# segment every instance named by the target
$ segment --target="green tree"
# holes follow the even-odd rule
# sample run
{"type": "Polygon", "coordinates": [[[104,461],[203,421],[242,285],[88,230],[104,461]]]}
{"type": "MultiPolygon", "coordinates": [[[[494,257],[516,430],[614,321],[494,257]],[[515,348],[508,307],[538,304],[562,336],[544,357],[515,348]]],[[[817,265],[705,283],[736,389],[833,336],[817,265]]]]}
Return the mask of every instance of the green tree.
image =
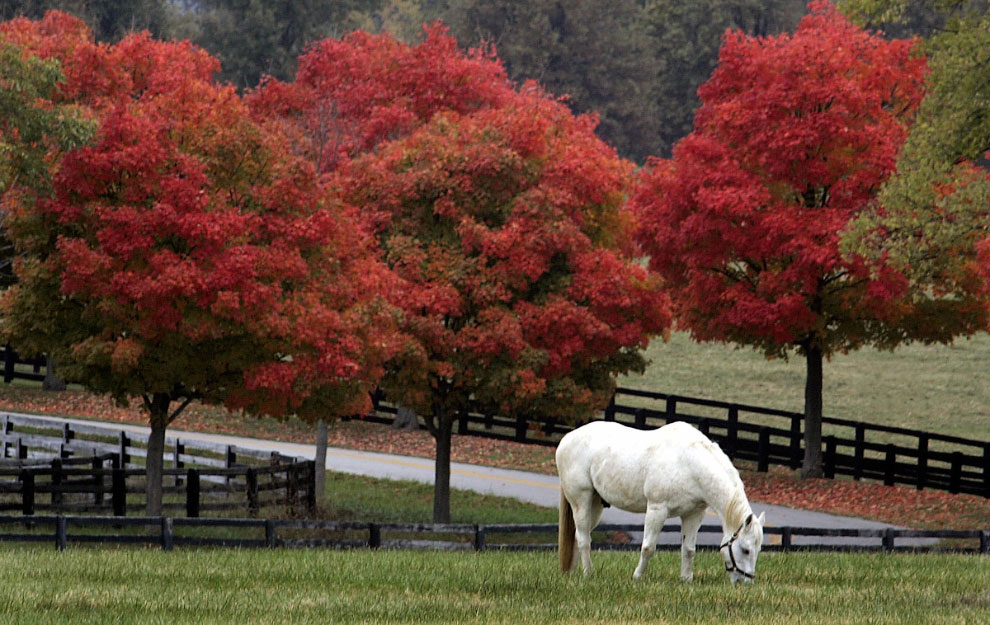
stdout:
{"type": "Polygon", "coordinates": [[[29,189],[38,194],[47,194],[50,190],[53,165],[64,152],[84,144],[91,136],[96,126],[81,116],[77,110],[65,105],[43,104],[51,101],[62,75],[57,60],[42,60],[36,56],[27,54],[18,46],[10,44],[0,34],[0,288],[6,288],[14,282],[13,270],[14,250],[7,237],[6,228],[8,209],[21,199],[19,192],[10,189],[29,189]]]}
{"type": "Polygon", "coordinates": [[[185,7],[171,34],[179,38],[188,38],[208,51],[221,61],[220,79],[243,89],[255,87],[263,75],[270,75],[280,79],[288,79],[294,72],[297,58],[311,42],[339,33],[347,16],[358,9],[367,9],[368,2],[360,0],[343,0],[332,2],[321,0],[282,0],[278,2],[263,0],[200,0],[185,7]]]}
{"type": "Polygon", "coordinates": [[[157,37],[162,37],[168,34],[170,27],[171,2],[167,0],[0,0],[0,21],[22,16],[39,20],[48,10],[57,10],[69,13],[83,19],[89,25],[97,39],[101,41],[117,41],[130,32],[147,30],[157,37]]]}
{"type": "Polygon", "coordinates": [[[493,43],[511,79],[521,82],[527,79],[535,80],[550,92],[567,97],[569,105],[577,112],[596,112],[601,119],[597,133],[624,156],[641,162],[657,151],[662,111],[652,97],[651,87],[657,62],[638,0],[621,0],[605,3],[595,0],[538,0],[522,3],[509,0],[452,0],[442,16],[462,45],[493,43]]]}
{"type": "MultiPolygon", "coordinates": [[[[930,69],[926,94],[898,162],[897,172],[882,189],[876,209],[858,220],[844,238],[847,251],[887,258],[901,266],[919,287],[919,296],[929,307],[945,301],[965,302],[986,297],[986,277],[990,277],[990,258],[986,253],[990,231],[990,181],[987,176],[987,154],[990,149],[990,103],[986,87],[990,84],[990,17],[986,3],[957,0],[943,0],[932,4],[943,26],[924,42],[930,69]],[[973,283],[983,275],[985,284],[973,283]]],[[[903,21],[915,4],[893,0],[860,0],[843,4],[865,21],[903,21]]],[[[967,326],[956,332],[971,332],[973,327],[967,326]]]]}
{"type": "Polygon", "coordinates": [[[648,82],[651,97],[661,113],[658,144],[654,155],[668,156],[675,142],[692,131],[694,113],[699,104],[697,89],[711,74],[715,67],[723,35],[728,29],[736,29],[755,36],[766,36],[792,30],[803,12],[803,0],[698,0],[690,2],[675,0],[645,0],[643,19],[653,47],[652,55],[656,62],[648,82]]]}

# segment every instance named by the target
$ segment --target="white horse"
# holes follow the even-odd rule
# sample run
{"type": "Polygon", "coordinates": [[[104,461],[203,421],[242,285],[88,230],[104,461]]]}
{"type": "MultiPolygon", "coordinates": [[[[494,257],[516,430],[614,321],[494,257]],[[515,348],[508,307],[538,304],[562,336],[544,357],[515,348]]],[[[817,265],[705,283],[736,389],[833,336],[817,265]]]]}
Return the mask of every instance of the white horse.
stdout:
{"type": "Polygon", "coordinates": [[[573,570],[580,558],[585,576],[592,572],[590,552],[592,530],[600,520],[604,507],[612,505],[624,510],[646,513],[641,555],[633,576],[640,579],[656,549],[657,539],[667,518],[677,516],[681,517],[681,580],[692,581],[697,534],[708,506],[713,508],[721,519],[724,533],[720,551],[732,583],[753,580],[757,558],[762,545],[764,516],[754,517],[737,470],[717,445],[687,423],[676,422],[652,431],[642,431],[611,422],[596,421],[576,429],[563,437],[555,453],[561,492],[559,516],[559,551],[561,568],[565,573],[573,570]]]}

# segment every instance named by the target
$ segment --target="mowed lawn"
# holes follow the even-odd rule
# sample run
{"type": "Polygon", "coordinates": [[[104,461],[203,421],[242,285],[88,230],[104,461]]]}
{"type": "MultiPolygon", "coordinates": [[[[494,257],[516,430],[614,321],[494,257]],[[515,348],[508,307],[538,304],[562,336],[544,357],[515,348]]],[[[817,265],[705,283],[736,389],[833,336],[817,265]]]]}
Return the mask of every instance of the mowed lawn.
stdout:
{"type": "Polygon", "coordinates": [[[464,554],[402,551],[242,550],[181,550],[169,553],[150,549],[114,550],[74,548],[60,554],[49,549],[7,548],[0,550],[0,621],[22,625],[60,623],[222,624],[437,623],[679,623],[787,624],[904,623],[980,623],[990,611],[990,557],[954,555],[763,554],[755,585],[731,587],[714,552],[698,553],[696,582],[684,585],[678,579],[678,554],[659,553],[643,581],[631,580],[636,553],[594,553],[597,570],[593,578],[563,577],[556,569],[556,553],[500,553],[464,554]]]}

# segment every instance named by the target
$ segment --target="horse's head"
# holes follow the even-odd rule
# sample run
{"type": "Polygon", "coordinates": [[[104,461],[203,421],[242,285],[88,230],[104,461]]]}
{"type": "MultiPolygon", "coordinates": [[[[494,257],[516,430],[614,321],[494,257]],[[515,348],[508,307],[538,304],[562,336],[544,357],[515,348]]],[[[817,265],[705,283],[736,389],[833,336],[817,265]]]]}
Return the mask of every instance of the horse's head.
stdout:
{"type": "Polygon", "coordinates": [[[751,583],[755,576],[757,558],[761,549],[763,540],[763,528],[765,513],[761,513],[759,517],[755,517],[751,514],[747,516],[741,527],[733,534],[724,536],[720,549],[730,580],[734,583],[741,581],[751,583]]]}

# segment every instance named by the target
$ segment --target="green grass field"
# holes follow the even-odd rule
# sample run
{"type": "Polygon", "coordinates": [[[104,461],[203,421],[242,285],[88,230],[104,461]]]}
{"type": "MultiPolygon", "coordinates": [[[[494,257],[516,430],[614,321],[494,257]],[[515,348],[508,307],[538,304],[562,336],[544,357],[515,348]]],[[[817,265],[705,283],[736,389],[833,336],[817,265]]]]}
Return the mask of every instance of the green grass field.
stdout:
{"type": "Polygon", "coordinates": [[[696,562],[697,578],[692,585],[679,582],[677,554],[663,552],[654,559],[644,581],[631,580],[636,554],[595,553],[596,573],[592,579],[560,576],[553,553],[501,553],[461,554],[397,551],[243,551],[71,550],[60,554],[48,549],[0,549],[0,612],[3,622],[21,624],[221,624],[438,623],[651,623],[823,624],[870,623],[882,624],[977,623],[990,611],[990,558],[974,556],[764,554],[755,585],[731,587],[714,552],[701,552],[696,562]]]}
{"type": "MultiPolygon", "coordinates": [[[[836,356],[824,365],[824,411],[826,416],[918,429],[983,440],[990,440],[990,335],[983,332],[970,339],[962,338],[952,345],[909,345],[892,352],[865,349],[836,356]]],[[[697,344],[685,333],[677,332],[667,344],[656,338],[646,353],[652,362],[645,375],[625,376],[619,385],[673,394],[797,411],[803,411],[805,364],[802,356],[794,355],[788,360],[768,360],[759,352],[716,343],[697,344]]]]}

